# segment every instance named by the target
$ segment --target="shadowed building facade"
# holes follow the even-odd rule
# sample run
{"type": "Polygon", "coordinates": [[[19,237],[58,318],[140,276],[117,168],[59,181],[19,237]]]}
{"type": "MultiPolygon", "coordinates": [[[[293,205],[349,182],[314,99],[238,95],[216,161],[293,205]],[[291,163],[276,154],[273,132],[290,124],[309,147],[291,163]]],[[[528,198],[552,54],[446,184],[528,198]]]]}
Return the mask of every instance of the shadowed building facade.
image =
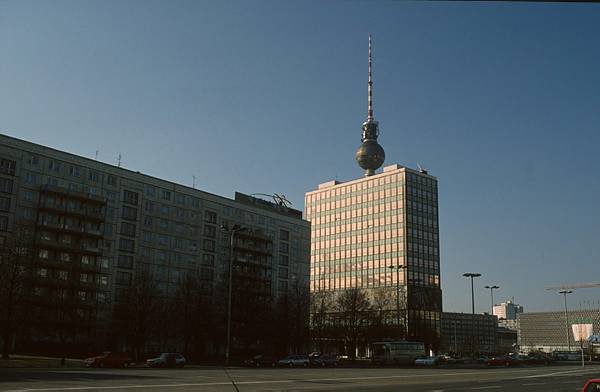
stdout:
{"type": "Polygon", "coordinates": [[[437,348],[440,340],[440,316],[442,309],[442,296],[440,286],[440,270],[437,179],[423,170],[414,170],[396,164],[384,167],[383,172],[375,173],[385,160],[385,152],[378,142],[379,126],[373,115],[372,88],[372,44],[369,36],[368,111],[367,119],[362,125],[361,143],[355,155],[358,165],[365,170],[365,177],[346,182],[330,181],[305,194],[305,218],[311,222],[311,272],[310,277],[311,293],[334,293],[333,303],[342,292],[352,289],[365,290],[372,306],[371,312],[378,315],[366,315],[361,322],[365,329],[364,340],[371,341],[386,339],[407,339],[424,341],[430,348],[437,348]]]}

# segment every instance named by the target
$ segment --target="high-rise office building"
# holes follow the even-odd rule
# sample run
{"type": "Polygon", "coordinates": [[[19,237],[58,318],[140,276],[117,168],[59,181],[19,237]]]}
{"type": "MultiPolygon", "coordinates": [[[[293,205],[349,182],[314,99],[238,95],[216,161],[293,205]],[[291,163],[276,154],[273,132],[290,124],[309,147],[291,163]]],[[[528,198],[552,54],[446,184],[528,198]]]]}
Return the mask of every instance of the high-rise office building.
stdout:
{"type": "Polygon", "coordinates": [[[383,163],[385,156],[383,149],[378,143],[379,127],[373,116],[371,67],[371,38],[369,41],[368,117],[362,126],[362,143],[355,155],[358,163],[366,172],[364,177],[346,182],[330,181],[305,194],[305,218],[311,222],[311,292],[338,292],[354,288],[364,289],[373,299],[376,292],[384,292],[393,300],[386,304],[386,324],[397,327],[388,329],[388,335],[378,337],[382,339],[397,339],[404,338],[424,341],[434,348],[439,345],[442,298],[440,286],[440,269],[437,179],[423,170],[414,170],[396,164],[384,167],[382,173],[375,172],[383,163]]]}
{"type": "MultiPolygon", "coordinates": [[[[239,193],[230,199],[140,173],[0,134],[0,245],[4,245],[19,229],[30,234],[34,251],[31,274],[30,319],[42,324],[37,332],[23,336],[22,344],[37,344],[55,340],[57,318],[49,310],[58,299],[71,306],[87,325],[97,325],[97,307],[106,308],[106,325],[110,324],[113,308],[122,301],[140,271],[151,271],[162,297],[174,296],[187,273],[198,277],[209,301],[218,309],[218,330],[224,330],[230,255],[230,236],[221,227],[244,227],[234,237],[233,262],[232,328],[233,344],[249,345],[253,342],[242,342],[240,335],[251,330],[243,314],[249,310],[248,301],[252,298],[273,305],[299,292],[308,295],[310,225],[299,210],[239,193]]],[[[116,349],[107,345],[120,339],[108,327],[102,332],[92,331],[84,325],[83,332],[94,337],[102,349],[116,349]]],[[[221,341],[210,344],[215,352],[223,349],[221,341]]]]}
{"type": "Polygon", "coordinates": [[[506,328],[517,331],[518,327],[518,315],[523,312],[523,306],[514,303],[510,300],[509,300],[498,305],[493,305],[493,315],[497,316],[499,321],[499,326],[506,328]]]}

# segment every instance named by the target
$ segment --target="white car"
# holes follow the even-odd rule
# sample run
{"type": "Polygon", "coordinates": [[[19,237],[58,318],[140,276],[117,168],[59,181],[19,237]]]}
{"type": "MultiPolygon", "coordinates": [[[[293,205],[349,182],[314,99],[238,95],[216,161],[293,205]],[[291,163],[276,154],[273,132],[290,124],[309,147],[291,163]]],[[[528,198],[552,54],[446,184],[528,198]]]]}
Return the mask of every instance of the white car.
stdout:
{"type": "Polygon", "coordinates": [[[306,367],[308,366],[310,362],[308,356],[304,355],[290,355],[278,361],[278,365],[281,366],[297,367],[296,366],[302,367],[306,367]]]}
{"type": "Polygon", "coordinates": [[[182,368],[186,365],[186,360],[184,356],[178,353],[161,353],[158,357],[146,360],[147,367],[175,367],[182,368]]]}
{"type": "Polygon", "coordinates": [[[437,356],[427,356],[429,357],[425,357],[417,358],[414,363],[415,365],[426,366],[434,366],[438,364],[439,362],[439,357],[437,356]]]}

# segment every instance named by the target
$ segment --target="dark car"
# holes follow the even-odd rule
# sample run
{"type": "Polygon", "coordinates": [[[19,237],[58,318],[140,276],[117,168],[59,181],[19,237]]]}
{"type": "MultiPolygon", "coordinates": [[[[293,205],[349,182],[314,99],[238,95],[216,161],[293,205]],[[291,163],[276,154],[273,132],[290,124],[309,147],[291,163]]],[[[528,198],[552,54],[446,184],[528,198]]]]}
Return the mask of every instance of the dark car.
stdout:
{"type": "Polygon", "coordinates": [[[88,367],[128,367],[133,361],[130,355],[126,353],[112,352],[107,351],[97,356],[84,359],[84,364],[88,367]]]}
{"type": "Polygon", "coordinates": [[[320,355],[322,356],[312,357],[310,359],[310,363],[312,366],[321,367],[335,367],[339,366],[339,362],[336,356],[330,355],[320,355]]]}
{"type": "Polygon", "coordinates": [[[554,363],[555,361],[552,357],[543,353],[531,353],[526,357],[525,362],[527,364],[544,365],[548,365],[554,363]]]}
{"type": "Polygon", "coordinates": [[[521,364],[521,362],[518,358],[510,356],[499,356],[495,357],[491,357],[486,363],[488,366],[517,366],[521,364]]]}
{"type": "Polygon", "coordinates": [[[251,358],[244,361],[242,365],[249,367],[272,367],[276,366],[277,362],[277,358],[272,356],[264,355],[256,355],[251,358]]]}

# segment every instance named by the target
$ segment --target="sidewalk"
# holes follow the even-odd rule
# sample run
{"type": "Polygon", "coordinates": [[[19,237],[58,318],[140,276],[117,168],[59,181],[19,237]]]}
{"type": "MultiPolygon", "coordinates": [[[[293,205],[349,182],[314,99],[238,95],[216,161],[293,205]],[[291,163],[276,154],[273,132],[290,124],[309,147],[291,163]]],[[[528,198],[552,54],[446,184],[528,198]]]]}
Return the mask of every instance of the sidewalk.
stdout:
{"type": "Polygon", "coordinates": [[[0,359],[0,368],[53,368],[82,367],[83,363],[81,359],[66,358],[64,366],[61,366],[61,358],[51,357],[35,356],[12,354],[8,360],[0,359]]]}

